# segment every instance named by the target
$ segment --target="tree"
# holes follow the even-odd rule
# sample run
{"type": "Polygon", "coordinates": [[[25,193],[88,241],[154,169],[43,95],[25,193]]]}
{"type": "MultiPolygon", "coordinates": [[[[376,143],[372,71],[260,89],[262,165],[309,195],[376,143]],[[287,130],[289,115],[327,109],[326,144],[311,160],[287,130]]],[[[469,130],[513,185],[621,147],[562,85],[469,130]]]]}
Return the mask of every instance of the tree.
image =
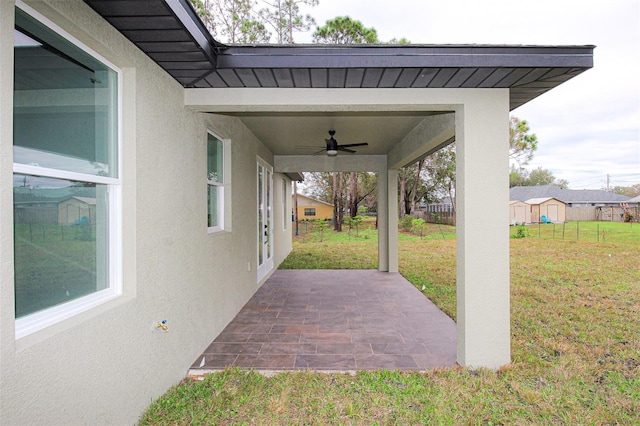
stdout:
{"type": "Polygon", "coordinates": [[[628,187],[622,186],[614,186],[611,191],[614,193],[631,197],[633,198],[640,195],[640,184],[633,184],[635,185],[627,186],[628,187]]]}
{"type": "Polygon", "coordinates": [[[433,184],[433,188],[435,193],[435,197],[439,198],[448,197],[452,204],[454,212],[456,208],[455,198],[456,176],[456,155],[455,144],[451,144],[446,147],[439,150],[427,158],[428,163],[426,167],[433,184]]]}
{"type": "Polygon", "coordinates": [[[399,210],[400,218],[411,213],[415,206],[417,200],[419,199],[418,192],[424,192],[422,191],[423,180],[421,179],[421,175],[425,161],[422,159],[414,163],[399,170],[398,176],[399,186],[399,210]]]}
{"type": "Polygon", "coordinates": [[[521,186],[552,185],[553,184],[565,188],[569,185],[568,181],[561,179],[557,179],[550,170],[539,167],[531,171],[524,168],[515,168],[513,165],[510,172],[510,187],[521,186]]]}
{"type": "Polygon", "coordinates": [[[351,44],[378,43],[377,31],[373,28],[366,28],[360,21],[354,20],[347,16],[327,20],[324,26],[317,28],[313,35],[313,42],[327,44],[351,44]]]}
{"type": "Polygon", "coordinates": [[[342,232],[342,222],[344,206],[344,197],[343,193],[344,183],[344,172],[333,172],[333,203],[334,207],[333,211],[334,229],[337,232],[342,232]]]}
{"type": "Polygon", "coordinates": [[[301,15],[300,10],[300,4],[313,7],[317,5],[320,0],[263,0],[270,7],[260,10],[260,18],[267,24],[274,29],[277,44],[294,44],[294,32],[307,31],[315,24],[314,18],[309,15],[301,15]]]}
{"type": "Polygon", "coordinates": [[[537,148],[537,136],[534,134],[530,134],[530,128],[528,122],[511,115],[510,122],[510,159],[514,160],[520,166],[526,165],[533,157],[533,153],[537,148]]]}
{"type": "Polygon", "coordinates": [[[232,43],[264,43],[268,42],[271,36],[255,10],[256,1],[252,0],[190,0],[196,9],[197,12],[211,32],[216,37],[221,37],[225,42],[232,43]]]}

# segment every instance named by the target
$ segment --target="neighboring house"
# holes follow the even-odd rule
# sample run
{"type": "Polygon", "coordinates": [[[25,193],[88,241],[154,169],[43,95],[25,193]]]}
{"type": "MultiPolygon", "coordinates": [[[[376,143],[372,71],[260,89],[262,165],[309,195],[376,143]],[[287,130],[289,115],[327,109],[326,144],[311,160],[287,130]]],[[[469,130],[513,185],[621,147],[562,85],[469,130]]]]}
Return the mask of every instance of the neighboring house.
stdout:
{"type": "Polygon", "coordinates": [[[547,222],[556,223],[564,223],[566,220],[566,204],[556,198],[550,197],[544,197],[542,198],[533,198],[525,201],[526,204],[530,205],[531,209],[530,218],[533,223],[547,222]]]}
{"type": "Polygon", "coordinates": [[[334,206],[332,204],[306,196],[301,194],[297,194],[298,214],[298,220],[330,219],[332,219],[334,206]]]}
{"type": "Polygon", "coordinates": [[[368,171],[377,173],[378,270],[398,272],[398,169],[455,141],[458,158],[456,205],[457,224],[458,361],[462,366],[497,368],[510,362],[509,239],[506,208],[487,213],[487,207],[508,204],[508,178],[501,165],[508,163],[509,112],[593,66],[593,46],[272,46],[224,46],[213,39],[187,0],[107,1],[0,1],[0,280],[0,408],[2,424],[133,424],[150,402],[182,379],[191,365],[291,251],[291,174],[306,171],[368,171]],[[91,238],[44,240],[26,226],[16,226],[14,211],[31,187],[52,195],[82,190],[82,197],[94,199],[91,238]],[[335,130],[339,143],[366,141],[370,144],[351,155],[314,155],[297,149],[300,144],[326,147],[327,130],[335,130]],[[156,327],[165,320],[168,333],[156,327]]]}
{"type": "Polygon", "coordinates": [[[510,188],[510,200],[528,200],[534,198],[545,198],[552,197],[565,203],[567,207],[610,206],[619,206],[621,202],[628,202],[630,197],[601,190],[575,190],[563,188],[555,185],[541,185],[537,186],[523,186],[510,188]]]}
{"type": "Polygon", "coordinates": [[[627,200],[626,203],[631,207],[640,207],[640,195],[638,196],[637,196],[627,200]]]}

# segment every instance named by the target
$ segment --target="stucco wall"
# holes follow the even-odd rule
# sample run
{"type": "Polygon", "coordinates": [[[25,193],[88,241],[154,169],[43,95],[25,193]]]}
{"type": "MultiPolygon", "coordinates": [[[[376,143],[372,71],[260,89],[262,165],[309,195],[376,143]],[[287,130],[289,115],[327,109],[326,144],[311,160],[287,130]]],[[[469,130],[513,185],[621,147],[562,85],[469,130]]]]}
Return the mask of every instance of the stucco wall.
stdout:
{"type": "MultiPolygon", "coordinates": [[[[256,199],[245,194],[256,194],[256,156],[273,163],[271,152],[236,118],[190,112],[183,108],[183,88],[81,1],[27,2],[35,9],[124,70],[123,123],[123,252],[124,296],[17,341],[14,332],[12,202],[12,132],[11,127],[13,64],[13,2],[1,1],[0,6],[0,286],[0,402],[1,424],[133,424],[149,403],[182,378],[190,365],[257,289],[256,279],[256,199]],[[230,141],[232,151],[231,180],[232,198],[230,231],[208,235],[206,215],[206,129],[230,141]],[[153,330],[153,323],[167,319],[168,333],[153,330]]],[[[276,266],[291,248],[290,228],[276,233],[276,266]]],[[[275,196],[280,188],[274,183],[275,196]]]]}

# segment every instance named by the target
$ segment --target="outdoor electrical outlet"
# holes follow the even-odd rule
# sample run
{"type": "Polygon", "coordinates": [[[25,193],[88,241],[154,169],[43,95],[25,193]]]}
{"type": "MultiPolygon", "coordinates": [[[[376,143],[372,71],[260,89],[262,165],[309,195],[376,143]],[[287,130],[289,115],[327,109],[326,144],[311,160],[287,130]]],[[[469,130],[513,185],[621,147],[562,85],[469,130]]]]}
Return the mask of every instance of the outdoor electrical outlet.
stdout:
{"type": "Polygon", "coordinates": [[[162,320],[158,321],[154,321],[152,324],[152,330],[158,331],[165,332],[165,333],[169,331],[168,329],[167,320],[162,320]]]}

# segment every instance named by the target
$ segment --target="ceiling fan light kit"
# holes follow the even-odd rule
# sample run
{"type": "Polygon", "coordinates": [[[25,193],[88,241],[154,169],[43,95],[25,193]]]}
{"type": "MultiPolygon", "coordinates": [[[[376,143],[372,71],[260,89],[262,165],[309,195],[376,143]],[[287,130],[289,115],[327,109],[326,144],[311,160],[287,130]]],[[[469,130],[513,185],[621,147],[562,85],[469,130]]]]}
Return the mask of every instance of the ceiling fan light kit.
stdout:
{"type": "Polygon", "coordinates": [[[368,143],[359,143],[353,144],[339,145],[337,141],[333,138],[336,132],[335,130],[329,130],[330,139],[325,139],[326,143],[326,148],[325,150],[328,156],[336,156],[338,153],[338,151],[341,151],[349,153],[355,153],[356,151],[347,148],[350,147],[363,146],[368,146],[368,143]]]}

